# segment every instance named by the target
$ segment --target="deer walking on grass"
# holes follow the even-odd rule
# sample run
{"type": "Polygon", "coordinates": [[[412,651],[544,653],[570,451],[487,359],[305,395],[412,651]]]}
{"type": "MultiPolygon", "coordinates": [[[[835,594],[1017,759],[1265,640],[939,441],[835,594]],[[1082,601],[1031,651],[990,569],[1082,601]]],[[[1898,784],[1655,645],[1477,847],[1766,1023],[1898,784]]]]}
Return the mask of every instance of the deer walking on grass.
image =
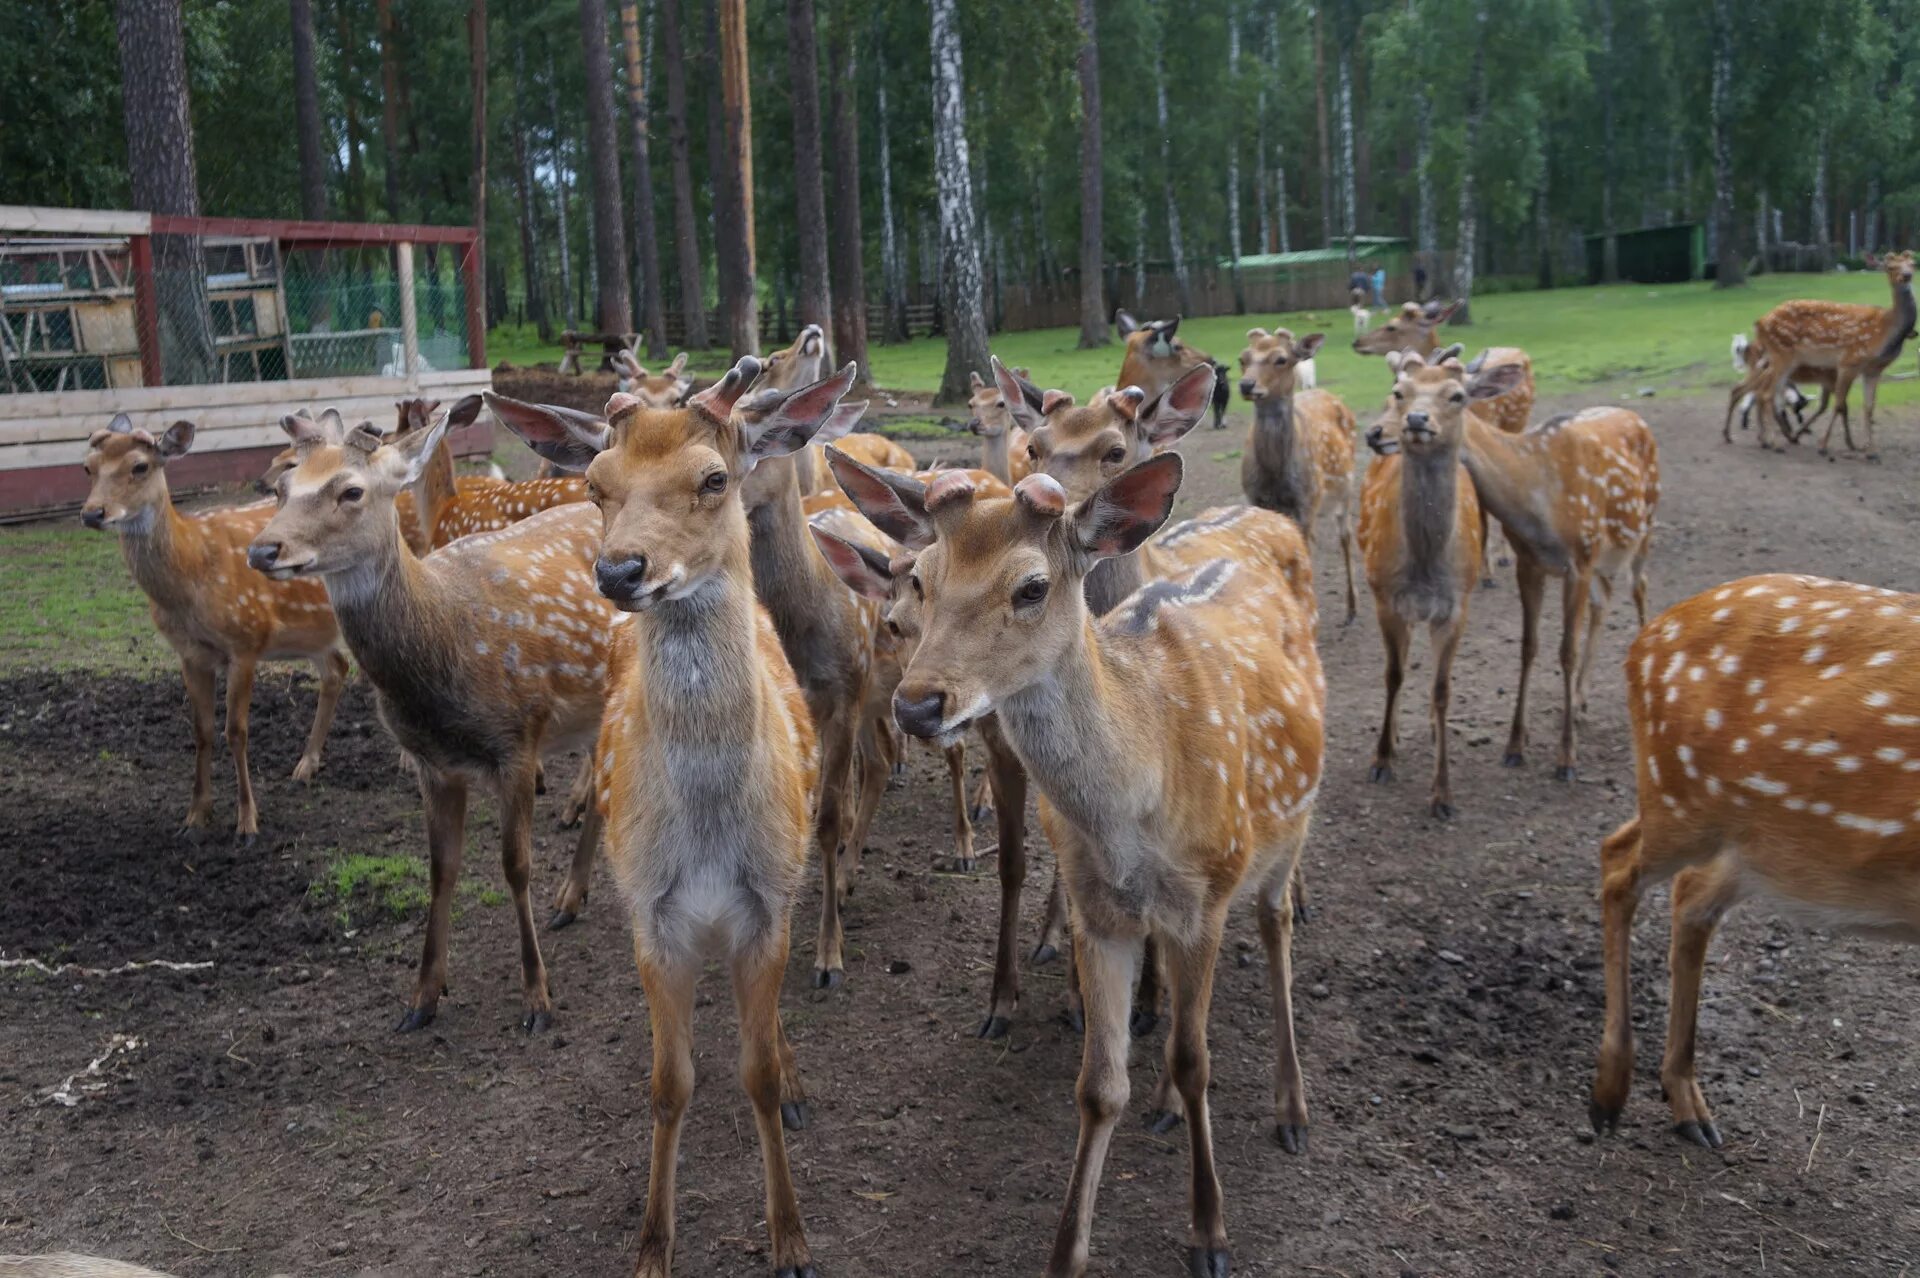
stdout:
{"type": "Polygon", "coordinates": [[[1154,936],[1169,969],[1173,1022],[1149,1120],[1162,1132],[1186,1120],[1191,1153],[1189,1263],[1194,1274],[1225,1275],[1229,1261],[1224,1211],[1211,1140],[1207,1024],[1213,976],[1229,903],[1243,887],[1255,893],[1269,961],[1277,1047],[1274,1080],[1278,1138],[1288,1151],[1304,1150],[1308,1119],[1291,1018],[1289,879],[1305,839],[1321,770],[1323,689],[1302,655],[1313,651],[1313,631],[1286,578],[1259,567],[1218,559],[1178,579],[1154,582],[1098,622],[1088,615],[1084,580],[1094,562],[1135,551],[1166,521],[1183,471],[1179,454],[1165,454],[1122,472],[1076,506],[1051,476],[1030,475],[1008,500],[978,499],[964,475],[937,479],[920,502],[894,488],[890,508],[914,524],[912,588],[924,604],[923,637],[895,697],[896,717],[915,736],[945,740],[992,712],[1055,816],[1056,852],[1068,889],[1087,1022],[1077,1096],[1081,1131],[1046,1274],[1068,1278],[1086,1270],[1095,1200],[1114,1129],[1130,1098],[1126,1064],[1130,997],[1145,938],[1154,936]]]}
{"type": "Polygon", "coordinates": [[[195,744],[195,773],[183,833],[196,833],[211,821],[216,677],[226,673],[226,738],[236,779],[235,839],[245,846],[257,842],[259,823],[249,761],[249,708],[257,664],[264,660],[303,658],[313,663],[320,685],[314,720],[292,777],[311,782],[321,766],[322,751],[349,668],[327,592],[315,581],[266,581],[247,569],[247,544],[269,520],[273,509],[265,503],[186,516],[172,504],[165,465],[190,451],[196,432],[193,422],[176,421],[158,436],[135,427],[124,413],[89,438],[83,464],[92,481],[81,516],[87,528],[115,531],[134,581],[148,598],[155,626],[180,658],[195,744]]]}

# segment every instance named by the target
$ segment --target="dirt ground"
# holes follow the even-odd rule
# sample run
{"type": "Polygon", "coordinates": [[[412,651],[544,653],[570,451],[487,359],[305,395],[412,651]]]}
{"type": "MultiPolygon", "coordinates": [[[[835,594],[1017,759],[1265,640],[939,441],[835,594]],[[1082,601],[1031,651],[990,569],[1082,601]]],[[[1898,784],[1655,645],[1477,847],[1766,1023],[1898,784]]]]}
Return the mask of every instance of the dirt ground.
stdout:
{"type": "MultiPolygon", "coordinates": [[[[645,1187],[649,1121],[647,1018],[612,886],[602,873],[581,923],[543,938],[559,1010],[549,1034],[520,1035],[516,955],[490,811],[475,814],[466,892],[453,938],[453,992],[429,1032],[395,1036],[423,916],[332,896],[325,867],[343,852],[421,854],[419,804],[357,681],[343,701],[320,783],[304,790],[286,780],[312,709],[310,679],[294,672],[261,677],[252,720],[264,839],[254,850],[176,842],[192,764],[178,680],[26,676],[0,685],[0,941],[6,955],[101,968],[148,958],[212,964],[202,970],[0,975],[0,1253],[82,1249],[183,1275],[609,1275],[629,1273],[645,1187]],[[48,1097],[122,1035],[139,1042],[70,1086],[71,1108],[48,1097]]],[[[1371,617],[1338,627],[1339,555],[1324,537],[1318,558],[1330,707],[1328,769],[1306,862],[1318,915],[1296,938],[1298,1019],[1314,1124],[1310,1154],[1289,1158],[1271,1139],[1271,1022],[1251,911],[1236,909],[1213,1006],[1214,1123],[1237,1275],[1907,1274],[1920,1258],[1920,952],[1810,932],[1757,902],[1736,913],[1714,944],[1702,1017],[1702,1078],[1729,1143],[1715,1155],[1672,1138],[1656,1078],[1666,1002],[1664,893],[1642,911],[1636,941],[1641,1056],[1633,1100],[1618,1138],[1595,1140],[1584,1113],[1602,1012],[1595,848],[1633,806],[1619,667],[1633,624],[1619,608],[1607,627],[1576,785],[1549,776],[1560,697],[1550,660],[1539,669],[1529,766],[1498,766],[1517,665],[1518,616],[1510,574],[1479,596],[1455,676],[1455,823],[1426,816],[1425,668],[1411,677],[1400,781],[1365,782],[1381,698],[1381,652],[1371,617]]],[[[848,984],[828,994],[807,988],[816,891],[803,895],[784,1006],[815,1114],[790,1145],[811,1247],[829,1278],[1038,1272],[1073,1150],[1079,1039],[1060,1021],[1060,967],[1030,968],[1010,1040],[980,1043],[997,896],[991,861],[974,877],[932,874],[949,816],[935,756],[916,750],[909,782],[887,797],[849,919],[848,984]]],[[[1788,568],[1920,590],[1913,423],[1888,414],[1880,466],[1721,446],[1717,403],[1636,399],[1661,439],[1665,495],[1652,571],[1655,608],[1744,573],[1788,568]]],[[[709,976],[697,1020],[698,1091],[682,1151],[678,1273],[764,1275],[759,1168],[750,1115],[734,1081],[734,1020],[723,980],[709,976]]],[[[1109,1163],[1094,1233],[1094,1272],[1109,1277],[1184,1273],[1186,1141],[1124,1122],[1109,1163]]],[[[1236,495],[1238,432],[1192,436],[1186,510],[1236,495]]],[[[560,785],[544,803],[536,895],[553,892],[570,839],[550,826],[560,785]]],[[[1134,1109],[1142,1109],[1162,1052],[1160,1034],[1134,1045],[1134,1109]]],[[[1052,857],[1035,854],[1021,931],[1036,931],[1052,857]]],[[[216,773],[222,820],[232,813],[225,759],[216,773]]]]}

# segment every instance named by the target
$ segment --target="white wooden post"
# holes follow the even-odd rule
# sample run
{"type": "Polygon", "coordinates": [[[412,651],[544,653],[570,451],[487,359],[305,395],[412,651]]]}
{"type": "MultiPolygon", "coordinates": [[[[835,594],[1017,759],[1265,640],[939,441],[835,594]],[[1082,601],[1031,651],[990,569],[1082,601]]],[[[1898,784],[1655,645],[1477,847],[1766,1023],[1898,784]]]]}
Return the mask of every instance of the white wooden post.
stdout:
{"type": "Polygon", "coordinates": [[[396,247],[396,266],[399,273],[399,295],[403,366],[403,375],[410,390],[418,390],[419,351],[413,258],[413,245],[409,242],[401,242],[396,247]]]}

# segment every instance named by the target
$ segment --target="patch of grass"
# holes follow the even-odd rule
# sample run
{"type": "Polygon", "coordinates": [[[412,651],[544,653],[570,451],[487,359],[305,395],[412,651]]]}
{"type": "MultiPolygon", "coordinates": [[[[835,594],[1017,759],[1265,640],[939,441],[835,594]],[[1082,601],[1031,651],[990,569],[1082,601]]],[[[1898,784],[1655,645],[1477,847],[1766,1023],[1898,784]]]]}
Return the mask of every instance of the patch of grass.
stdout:
{"type": "Polygon", "coordinates": [[[356,854],[339,854],[330,859],[310,891],[330,900],[337,906],[336,916],[343,928],[352,926],[352,910],[369,907],[397,919],[426,909],[430,899],[426,863],[415,856],[356,854]]]}
{"type": "Polygon", "coordinates": [[[968,436],[946,424],[954,415],[913,415],[878,418],[869,417],[863,426],[877,424],[882,434],[894,439],[941,441],[961,438],[972,439],[968,436]]]}
{"type": "Polygon", "coordinates": [[[114,536],[63,523],[0,531],[0,674],[27,668],[86,669],[144,674],[176,664],[173,653],[153,628],[147,601],[133,583],[114,536]]]}

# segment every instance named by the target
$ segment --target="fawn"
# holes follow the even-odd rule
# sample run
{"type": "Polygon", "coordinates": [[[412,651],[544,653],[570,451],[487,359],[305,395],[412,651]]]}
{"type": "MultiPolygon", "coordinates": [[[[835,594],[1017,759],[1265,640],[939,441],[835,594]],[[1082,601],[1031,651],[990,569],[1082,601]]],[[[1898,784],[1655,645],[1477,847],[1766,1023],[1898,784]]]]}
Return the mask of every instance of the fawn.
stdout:
{"type": "Polygon", "coordinates": [[[258,815],[249,766],[249,710],[256,665],[263,660],[302,658],[311,661],[321,682],[314,720],[292,777],[301,782],[313,780],[349,666],[325,591],[315,582],[269,582],[246,570],[247,544],[273,513],[265,503],[184,516],[173,506],[165,472],[167,462],[190,451],[197,430],[191,421],[176,421],[157,437],[121,414],[89,437],[83,464],[92,482],[81,516],[85,527],[116,531],[132,577],[149,599],[154,624],[181,660],[196,750],[194,783],[182,833],[196,832],[210,822],[216,674],[224,667],[227,676],[225,733],[236,776],[235,839],[246,846],[258,841],[258,815]]]}

